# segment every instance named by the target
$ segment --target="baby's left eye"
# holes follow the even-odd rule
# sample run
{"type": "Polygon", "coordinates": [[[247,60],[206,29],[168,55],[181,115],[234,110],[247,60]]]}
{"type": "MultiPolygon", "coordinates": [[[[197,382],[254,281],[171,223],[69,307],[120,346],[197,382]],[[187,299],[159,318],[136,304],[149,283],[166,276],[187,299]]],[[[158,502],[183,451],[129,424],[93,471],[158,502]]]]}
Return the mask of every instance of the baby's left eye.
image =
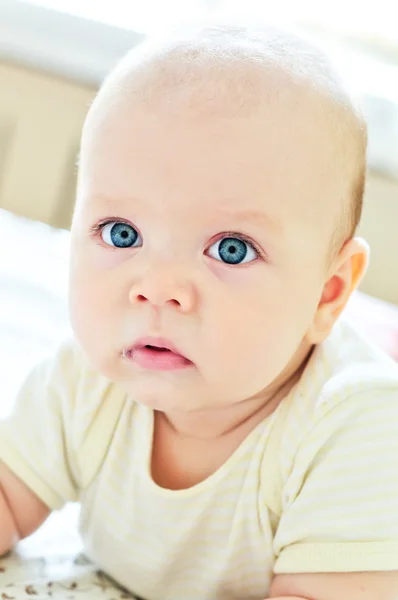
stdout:
{"type": "Polygon", "coordinates": [[[239,238],[230,236],[222,238],[210,246],[208,252],[209,256],[230,265],[244,264],[253,261],[259,257],[257,250],[250,243],[239,238]]]}

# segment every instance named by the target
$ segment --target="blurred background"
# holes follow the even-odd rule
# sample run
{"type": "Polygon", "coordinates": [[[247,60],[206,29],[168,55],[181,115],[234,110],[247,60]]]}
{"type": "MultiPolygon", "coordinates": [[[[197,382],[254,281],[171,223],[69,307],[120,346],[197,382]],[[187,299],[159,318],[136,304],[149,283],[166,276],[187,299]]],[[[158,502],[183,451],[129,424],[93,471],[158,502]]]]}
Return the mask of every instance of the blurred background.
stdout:
{"type": "Polygon", "coordinates": [[[315,35],[330,51],[360,95],[369,126],[369,172],[361,233],[370,243],[372,250],[371,264],[361,289],[375,296],[398,304],[398,19],[394,0],[335,0],[331,2],[318,0],[278,0],[273,2],[241,0],[0,0],[0,209],[60,228],[69,228],[73,208],[76,179],[76,165],[81,127],[89,105],[103,77],[125,51],[145,38],[195,15],[223,11],[239,14],[247,12],[297,24],[315,35]]]}

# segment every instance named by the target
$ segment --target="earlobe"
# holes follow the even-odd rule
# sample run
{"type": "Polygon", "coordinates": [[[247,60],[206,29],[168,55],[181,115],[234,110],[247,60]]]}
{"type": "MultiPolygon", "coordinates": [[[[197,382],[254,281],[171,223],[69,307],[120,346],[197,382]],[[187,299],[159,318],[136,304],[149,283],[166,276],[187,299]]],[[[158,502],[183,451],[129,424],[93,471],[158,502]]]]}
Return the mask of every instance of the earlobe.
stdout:
{"type": "Polygon", "coordinates": [[[366,271],[369,257],[369,247],[366,241],[361,238],[354,238],[345,243],[332,265],[325,283],[320,301],[312,324],[308,332],[307,337],[310,344],[317,344],[324,340],[330,332],[335,322],[345,307],[352,293],[357,287],[366,271]]]}

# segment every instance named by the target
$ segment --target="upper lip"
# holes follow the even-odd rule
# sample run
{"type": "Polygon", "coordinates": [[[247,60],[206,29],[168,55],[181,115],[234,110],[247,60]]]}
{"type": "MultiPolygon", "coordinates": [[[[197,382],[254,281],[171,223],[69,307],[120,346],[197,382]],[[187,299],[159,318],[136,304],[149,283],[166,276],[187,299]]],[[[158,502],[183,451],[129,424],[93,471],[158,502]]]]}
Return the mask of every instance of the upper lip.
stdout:
{"type": "Polygon", "coordinates": [[[158,348],[162,348],[170,351],[178,355],[182,356],[186,358],[180,350],[171,342],[165,338],[159,337],[153,337],[147,336],[149,337],[143,337],[138,339],[129,349],[136,349],[143,348],[147,346],[150,346],[158,348]]]}

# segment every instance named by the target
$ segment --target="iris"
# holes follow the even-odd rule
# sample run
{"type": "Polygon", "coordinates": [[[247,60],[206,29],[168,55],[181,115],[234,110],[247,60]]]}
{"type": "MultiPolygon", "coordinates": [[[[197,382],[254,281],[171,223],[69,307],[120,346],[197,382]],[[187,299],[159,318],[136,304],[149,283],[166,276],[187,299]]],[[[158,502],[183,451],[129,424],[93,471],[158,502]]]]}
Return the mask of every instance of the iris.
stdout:
{"type": "Polygon", "coordinates": [[[137,231],[131,226],[125,223],[115,223],[110,230],[109,235],[111,241],[113,245],[119,248],[125,248],[133,246],[136,242],[138,237],[137,231]]]}
{"type": "Polygon", "coordinates": [[[242,262],[245,258],[247,254],[248,250],[248,244],[245,242],[237,238],[228,237],[221,240],[218,247],[218,253],[222,261],[228,264],[238,264],[242,262]]]}

